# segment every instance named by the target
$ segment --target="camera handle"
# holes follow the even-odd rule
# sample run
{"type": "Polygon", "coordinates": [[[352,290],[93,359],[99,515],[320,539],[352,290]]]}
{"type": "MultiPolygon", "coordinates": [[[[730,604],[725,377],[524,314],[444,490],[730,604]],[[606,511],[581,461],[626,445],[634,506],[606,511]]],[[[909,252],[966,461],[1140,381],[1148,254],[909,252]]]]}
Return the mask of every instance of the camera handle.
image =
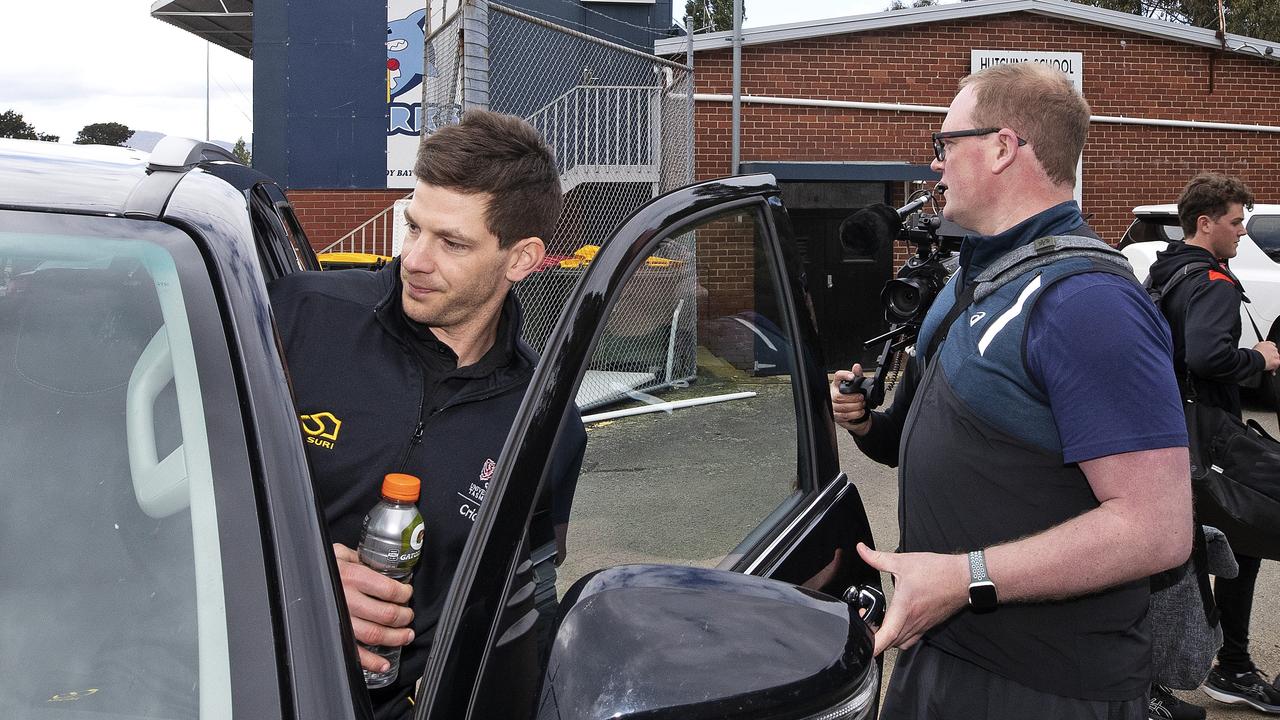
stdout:
{"type": "Polygon", "coordinates": [[[889,367],[889,360],[892,354],[902,349],[914,339],[915,333],[909,332],[912,328],[908,325],[893,325],[888,332],[865,342],[867,348],[882,340],[884,344],[877,360],[878,366],[872,378],[863,377],[843,380],[838,384],[838,389],[841,394],[861,394],[866,401],[865,414],[853,423],[860,423],[867,419],[871,411],[883,404],[885,393],[885,380],[889,367]]]}

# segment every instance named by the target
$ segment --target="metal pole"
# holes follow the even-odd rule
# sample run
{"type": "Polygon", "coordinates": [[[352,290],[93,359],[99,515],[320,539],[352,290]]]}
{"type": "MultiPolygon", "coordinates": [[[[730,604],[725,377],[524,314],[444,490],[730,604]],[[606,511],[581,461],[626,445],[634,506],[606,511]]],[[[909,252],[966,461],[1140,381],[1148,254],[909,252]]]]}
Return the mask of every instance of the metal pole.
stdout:
{"type": "Polygon", "coordinates": [[[690,16],[684,15],[684,23],[687,40],[686,55],[687,75],[686,134],[687,156],[687,175],[683,180],[684,184],[691,183],[694,176],[694,89],[694,55],[693,30],[690,16]]]}
{"type": "Polygon", "coordinates": [[[733,86],[731,160],[731,174],[735,175],[739,173],[740,161],[740,138],[741,130],[740,123],[741,101],[741,55],[742,33],[742,0],[734,0],[733,16],[733,57],[732,80],[733,86]]]}
{"type": "Polygon", "coordinates": [[[211,137],[210,128],[210,49],[211,43],[206,40],[206,142],[209,142],[211,137]]]}
{"type": "Polygon", "coordinates": [[[462,6],[464,79],[463,82],[463,110],[473,108],[490,109],[489,83],[490,75],[490,29],[488,0],[469,0],[462,6]]]}
{"type": "MultiPolygon", "coordinates": [[[[427,90],[427,81],[430,74],[431,56],[431,42],[433,18],[432,11],[432,0],[424,0],[425,15],[422,74],[420,85],[421,96],[419,106],[420,125],[419,129],[420,143],[426,136],[425,130],[428,123],[429,113],[429,96],[427,90]]],[[[390,101],[390,86],[388,81],[388,104],[390,101]]]]}
{"type": "Polygon", "coordinates": [[[669,412],[673,410],[728,401],[755,397],[757,394],[754,390],[734,393],[673,401],[663,402],[625,409],[584,416],[580,417],[583,423],[588,423],[623,417],[656,412],[669,412]]]}

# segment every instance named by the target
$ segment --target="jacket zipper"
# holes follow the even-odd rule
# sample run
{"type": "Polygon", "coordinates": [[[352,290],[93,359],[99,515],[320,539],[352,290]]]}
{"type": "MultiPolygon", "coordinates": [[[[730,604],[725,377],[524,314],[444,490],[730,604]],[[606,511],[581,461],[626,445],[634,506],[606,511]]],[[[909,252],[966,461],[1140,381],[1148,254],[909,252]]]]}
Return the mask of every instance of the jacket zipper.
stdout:
{"type": "MultiPolygon", "coordinates": [[[[419,399],[418,419],[413,432],[399,464],[400,471],[407,471],[409,461],[416,446],[420,444],[425,432],[426,419],[423,414],[425,407],[425,385],[423,394],[419,399]]],[[[465,404],[484,401],[505,393],[519,384],[518,380],[493,389],[470,396],[464,396],[447,403],[436,409],[431,414],[431,418],[450,408],[465,404]]]]}
{"type": "MultiPolygon", "coordinates": [[[[417,413],[417,421],[415,427],[408,444],[403,454],[398,467],[401,472],[407,471],[408,467],[408,462],[412,454],[414,449],[421,441],[424,433],[425,425],[425,421],[423,414],[425,409],[427,388],[425,378],[422,378],[422,390],[419,395],[419,405],[417,413]]],[[[407,352],[410,350],[402,344],[402,348],[407,352]]]]}

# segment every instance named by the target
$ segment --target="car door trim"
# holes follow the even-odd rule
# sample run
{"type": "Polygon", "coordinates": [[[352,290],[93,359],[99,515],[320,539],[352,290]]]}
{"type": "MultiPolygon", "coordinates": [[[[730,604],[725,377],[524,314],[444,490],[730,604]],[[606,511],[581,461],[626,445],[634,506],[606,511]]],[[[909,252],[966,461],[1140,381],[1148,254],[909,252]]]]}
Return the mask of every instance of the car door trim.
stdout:
{"type": "Polygon", "coordinates": [[[774,537],[760,552],[756,553],[747,566],[737,571],[752,575],[768,575],[786,555],[780,551],[786,546],[795,545],[806,537],[810,529],[818,524],[829,509],[835,506],[851,484],[846,474],[842,472],[832,482],[827,484],[807,507],[802,508],[783,530],[774,537]],[[803,532],[799,531],[805,524],[811,526],[803,532]],[[763,567],[767,562],[769,567],[763,567]]]}

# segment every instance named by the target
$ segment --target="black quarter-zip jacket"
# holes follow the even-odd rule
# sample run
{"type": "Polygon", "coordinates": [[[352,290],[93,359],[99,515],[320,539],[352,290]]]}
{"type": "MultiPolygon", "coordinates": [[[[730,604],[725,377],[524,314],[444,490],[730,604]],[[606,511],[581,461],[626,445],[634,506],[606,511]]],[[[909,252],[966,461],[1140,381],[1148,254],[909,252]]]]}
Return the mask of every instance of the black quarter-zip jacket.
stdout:
{"type": "MultiPolygon", "coordinates": [[[[398,680],[389,687],[370,692],[378,718],[400,717],[408,706],[404,699],[423,670],[443,601],[507,435],[538,358],[533,350],[519,338],[522,311],[513,293],[505,300],[494,346],[474,365],[458,368],[456,355],[426,327],[409,320],[402,311],[398,260],[375,273],[362,269],[290,274],[271,285],[271,300],[282,339],[316,491],[332,541],[354,548],[359,541],[363,518],[378,500],[382,477],[389,472],[407,472],[423,480],[419,504],[427,528],[423,551],[413,578],[414,642],[403,650],[398,680]]],[[[576,409],[571,407],[559,434],[551,478],[552,522],[566,524],[587,438],[576,409]]]]}

